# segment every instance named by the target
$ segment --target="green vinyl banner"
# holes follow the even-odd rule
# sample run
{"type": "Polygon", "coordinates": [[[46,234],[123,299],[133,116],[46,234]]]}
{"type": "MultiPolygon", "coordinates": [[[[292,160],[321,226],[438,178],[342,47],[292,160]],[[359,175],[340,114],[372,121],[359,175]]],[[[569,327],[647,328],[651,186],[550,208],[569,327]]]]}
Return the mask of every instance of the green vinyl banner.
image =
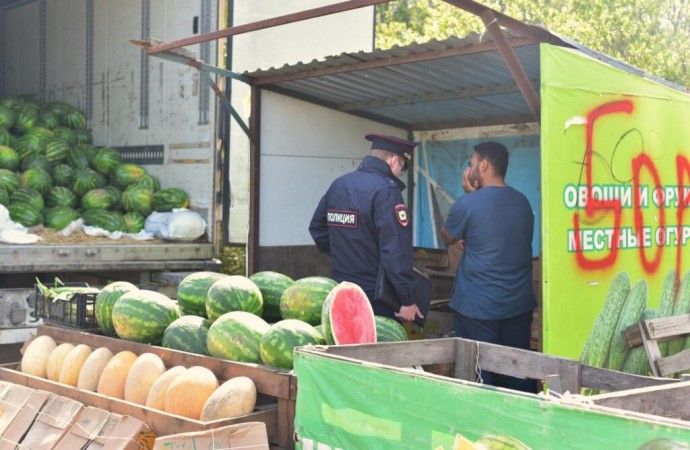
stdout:
{"type": "Polygon", "coordinates": [[[607,450],[682,448],[690,439],[690,430],[679,421],[673,424],[669,420],[586,404],[570,403],[566,400],[521,393],[417,371],[334,357],[302,346],[295,353],[295,370],[298,381],[295,422],[296,448],[304,450],[397,450],[564,449],[607,450]]]}
{"type": "Polygon", "coordinates": [[[631,352],[621,345],[620,330],[642,319],[690,312],[690,157],[690,96],[638,73],[609,65],[574,50],[541,44],[541,149],[543,273],[543,352],[582,360],[588,364],[641,373],[649,370],[625,368],[631,352]],[[595,322],[599,330],[585,347],[595,322]]]}

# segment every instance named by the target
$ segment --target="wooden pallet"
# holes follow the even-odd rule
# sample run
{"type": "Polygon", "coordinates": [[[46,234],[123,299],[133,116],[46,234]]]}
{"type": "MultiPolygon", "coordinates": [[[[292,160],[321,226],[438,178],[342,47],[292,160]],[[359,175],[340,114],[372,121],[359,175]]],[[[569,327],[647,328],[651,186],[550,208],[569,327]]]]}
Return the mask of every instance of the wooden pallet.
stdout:
{"type": "Polygon", "coordinates": [[[631,348],[644,345],[652,369],[653,375],[663,377],[690,369],[690,350],[684,350],[668,357],[662,357],[658,343],[690,334],[690,314],[685,314],[669,317],[643,320],[626,328],[622,333],[622,337],[627,346],[631,348]]]}
{"type": "MultiPolygon", "coordinates": [[[[248,420],[258,420],[266,423],[270,443],[275,447],[289,450],[294,449],[294,420],[297,385],[296,377],[290,372],[256,364],[234,362],[212,357],[188,353],[145,344],[137,343],[62,327],[42,325],[37,328],[37,335],[49,335],[58,343],[66,342],[88,345],[92,348],[107,347],[114,353],[127,350],[139,355],[143,353],[153,353],[160,357],[167,367],[181,365],[188,367],[198,365],[211,369],[219,380],[225,380],[238,376],[250,377],[256,385],[259,402],[266,411],[258,411],[247,416],[248,420]],[[255,418],[249,417],[258,414],[255,418]]],[[[101,399],[98,394],[91,393],[37,378],[29,378],[23,374],[4,368],[0,373],[0,378],[34,387],[51,391],[66,390],[72,393],[71,398],[78,394],[84,396],[87,404],[123,414],[129,414],[144,421],[148,418],[137,415],[137,411],[143,411],[145,416],[151,416],[166,429],[170,427],[174,432],[203,430],[205,426],[213,428],[230,423],[202,422],[195,421],[187,424],[186,428],[178,426],[179,417],[158,411],[154,413],[140,406],[110,398],[101,399]],[[106,405],[108,400],[117,405],[118,411],[98,405],[106,405]],[[26,383],[19,383],[21,377],[27,377],[26,383]]],[[[155,430],[154,425],[148,424],[155,430]]]]}

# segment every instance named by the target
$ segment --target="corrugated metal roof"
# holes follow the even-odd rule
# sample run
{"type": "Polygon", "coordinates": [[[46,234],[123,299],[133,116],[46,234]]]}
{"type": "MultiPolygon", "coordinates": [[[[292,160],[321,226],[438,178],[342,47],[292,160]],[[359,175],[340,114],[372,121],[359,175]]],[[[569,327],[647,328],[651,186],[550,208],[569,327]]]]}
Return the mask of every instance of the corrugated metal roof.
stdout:
{"type": "MultiPolygon", "coordinates": [[[[535,120],[500,53],[496,49],[488,36],[474,33],[464,38],[453,37],[444,40],[368,52],[344,53],[321,60],[244,73],[256,84],[267,89],[361,116],[413,130],[441,128],[449,126],[467,126],[493,123],[522,122],[535,120]]],[[[509,36],[514,50],[532,85],[538,93],[540,69],[538,42],[509,36]]]]}
{"type": "MultiPolygon", "coordinates": [[[[245,73],[260,87],[357,115],[412,130],[422,130],[495,124],[518,123],[536,120],[500,53],[488,34],[472,34],[464,38],[454,37],[444,40],[368,52],[346,53],[318,60],[245,73]]],[[[539,42],[545,42],[575,48],[593,57],[624,70],[686,92],[685,88],[647,74],[640,70],[553,33],[545,32],[545,38],[520,38],[507,32],[506,36],[537,95],[539,95],[540,75],[539,42]]]]}

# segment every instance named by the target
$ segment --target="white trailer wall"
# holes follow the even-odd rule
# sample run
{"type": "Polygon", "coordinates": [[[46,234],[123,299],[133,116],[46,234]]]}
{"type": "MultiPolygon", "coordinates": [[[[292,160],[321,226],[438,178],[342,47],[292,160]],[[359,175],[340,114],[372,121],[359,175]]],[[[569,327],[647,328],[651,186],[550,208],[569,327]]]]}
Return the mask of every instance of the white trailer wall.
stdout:
{"type": "MultiPolygon", "coordinates": [[[[310,244],[303,219],[308,209],[312,208],[313,188],[318,190],[323,185],[312,180],[324,169],[344,154],[337,148],[349,148],[348,153],[362,149],[362,142],[357,134],[335,133],[339,136],[347,136],[340,147],[333,147],[328,137],[320,142],[310,141],[316,134],[327,135],[323,130],[331,130],[331,112],[302,102],[279,100],[274,96],[267,96],[262,103],[263,114],[274,118],[276,114],[295,117],[283,117],[285,126],[279,126],[270,119],[263,118],[261,141],[261,196],[260,229],[259,242],[260,246],[310,244]],[[288,188],[293,190],[288,202],[297,207],[294,217],[278,216],[273,212],[285,211],[286,204],[281,204],[275,193],[288,188]],[[280,168],[280,163],[290,164],[289,175],[280,168]],[[301,186],[293,186],[299,181],[301,186]]],[[[374,7],[367,7],[355,10],[240,35],[234,38],[232,70],[239,73],[260,68],[270,68],[347,52],[372,51],[373,45],[374,7]]],[[[231,138],[230,173],[232,195],[230,216],[229,237],[232,242],[246,243],[248,231],[249,177],[249,141],[239,127],[233,123],[231,138]]],[[[233,25],[240,25],[340,2],[340,0],[234,0],[233,25]]],[[[232,102],[237,111],[248,121],[250,102],[250,90],[243,82],[232,82],[232,102]]]]}
{"type": "Polygon", "coordinates": [[[262,97],[261,114],[261,175],[260,186],[261,194],[259,235],[261,246],[314,245],[307,228],[320,198],[335,178],[357,169],[363,157],[369,153],[370,143],[363,138],[367,132],[379,132],[406,138],[406,131],[270,92],[263,92],[262,97]]]}
{"type": "MultiPolygon", "coordinates": [[[[205,89],[196,70],[182,65],[151,57],[142,58],[142,51],[128,41],[150,37],[168,41],[192,35],[194,18],[204,16],[212,31],[217,29],[217,0],[149,0],[141,1],[114,0],[89,2],[82,0],[52,0],[47,2],[29,1],[5,10],[3,16],[4,59],[0,67],[4,75],[4,95],[27,94],[44,101],[61,100],[76,106],[90,114],[90,127],[93,131],[94,145],[120,147],[163,146],[162,159],[144,165],[151,174],[159,178],[162,187],[180,187],[190,194],[191,207],[203,214],[208,221],[212,220],[212,202],[214,189],[215,103],[212,93],[206,110],[202,111],[200,98],[205,89]],[[88,90],[90,76],[92,91],[88,90]],[[42,27],[41,13],[45,19],[42,27]]],[[[212,40],[209,44],[209,63],[217,65],[216,42],[212,40]]],[[[199,54],[200,44],[189,48],[199,54]]],[[[150,154],[136,153],[146,159],[150,154]]]]}

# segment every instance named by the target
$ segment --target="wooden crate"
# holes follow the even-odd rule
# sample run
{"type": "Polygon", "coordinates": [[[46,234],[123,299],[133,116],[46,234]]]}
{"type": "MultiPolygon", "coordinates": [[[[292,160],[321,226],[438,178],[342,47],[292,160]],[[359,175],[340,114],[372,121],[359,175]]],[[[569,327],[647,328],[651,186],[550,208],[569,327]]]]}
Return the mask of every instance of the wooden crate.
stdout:
{"type": "Polygon", "coordinates": [[[24,378],[35,387],[57,392],[48,388],[62,389],[73,394],[68,396],[76,399],[75,395],[81,395],[88,400],[84,403],[100,407],[117,413],[128,414],[146,421],[142,414],[156,420],[155,424],[147,422],[156,431],[156,426],[173,431],[158,434],[173,434],[177,432],[214,428],[236,422],[258,420],[266,423],[270,444],[282,449],[294,449],[293,439],[295,404],[297,385],[296,377],[290,372],[256,364],[234,362],[207,356],[197,355],[150,345],[137,343],[61,327],[41,325],[37,331],[38,335],[49,335],[58,343],[65,342],[88,345],[92,348],[107,347],[114,353],[127,350],[139,355],[143,353],[153,353],[160,357],[167,367],[182,365],[188,367],[197,365],[205,367],[213,371],[219,380],[225,380],[238,376],[246,376],[253,380],[260,398],[274,403],[275,407],[253,413],[233,422],[224,421],[204,422],[186,420],[184,428],[178,424],[183,418],[114,399],[83,391],[35,377],[29,377],[5,368],[0,375],[0,379],[14,378],[7,380],[21,384],[28,384],[15,381],[24,378]],[[106,400],[112,402],[118,409],[108,409],[106,400]]]}
{"type": "Polygon", "coordinates": [[[483,370],[521,378],[529,378],[546,381],[551,391],[577,393],[586,388],[609,392],[674,383],[678,380],[640,376],[584,365],[575,360],[553,356],[541,353],[459,338],[438,339],[387,343],[327,347],[323,349],[324,353],[353,360],[362,361],[396,367],[410,367],[421,366],[430,373],[462,380],[475,381],[477,365],[483,370]]]}

